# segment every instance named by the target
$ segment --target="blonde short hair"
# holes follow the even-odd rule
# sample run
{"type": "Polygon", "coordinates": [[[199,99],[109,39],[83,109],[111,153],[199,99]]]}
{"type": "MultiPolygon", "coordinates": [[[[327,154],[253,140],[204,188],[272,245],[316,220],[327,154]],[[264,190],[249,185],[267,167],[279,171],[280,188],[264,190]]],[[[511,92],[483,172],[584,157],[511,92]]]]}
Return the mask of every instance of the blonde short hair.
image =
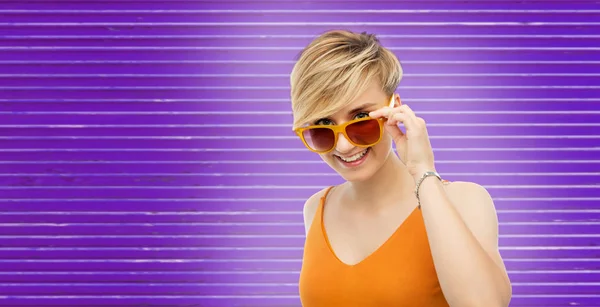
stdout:
{"type": "Polygon", "coordinates": [[[331,115],[350,103],[364,91],[373,80],[378,80],[384,92],[391,96],[399,85],[403,72],[400,62],[392,52],[382,46],[375,35],[364,32],[360,34],[345,30],[332,30],[322,34],[315,39],[302,51],[298,60],[294,66],[290,76],[292,109],[293,113],[293,130],[305,124],[331,115]]]}

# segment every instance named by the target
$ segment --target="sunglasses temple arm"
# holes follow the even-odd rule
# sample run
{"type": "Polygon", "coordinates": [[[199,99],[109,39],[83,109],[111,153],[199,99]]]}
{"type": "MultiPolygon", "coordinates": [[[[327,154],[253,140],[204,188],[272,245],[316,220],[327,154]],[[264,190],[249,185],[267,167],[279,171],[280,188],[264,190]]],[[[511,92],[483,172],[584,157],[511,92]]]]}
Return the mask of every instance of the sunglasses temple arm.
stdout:
{"type": "Polygon", "coordinates": [[[392,95],[391,99],[390,100],[389,107],[392,108],[394,107],[394,96],[396,95],[392,95]]]}

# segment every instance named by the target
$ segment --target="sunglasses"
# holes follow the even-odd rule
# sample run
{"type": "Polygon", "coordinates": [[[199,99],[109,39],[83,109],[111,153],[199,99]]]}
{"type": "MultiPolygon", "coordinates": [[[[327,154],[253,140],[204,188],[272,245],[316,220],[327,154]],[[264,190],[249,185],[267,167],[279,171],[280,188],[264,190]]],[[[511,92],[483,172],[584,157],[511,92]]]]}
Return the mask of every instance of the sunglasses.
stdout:
{"type": "MultiPolygon", "coordinates": [[[[374,119],[374,118],[367,117],[349,121],[341,125],[314,125],[295,129],[296,134],[298,135],[306,147],[311,151],[322,154],[330,152],[336,147],[340,132],[353,145],[359,147],[368,147],[373,146],[381,140],[383,135],[384,125],[385,118],[374,119]]],[[[389,103],[389,108],[394,106],[393,94],[389,103]]]]}

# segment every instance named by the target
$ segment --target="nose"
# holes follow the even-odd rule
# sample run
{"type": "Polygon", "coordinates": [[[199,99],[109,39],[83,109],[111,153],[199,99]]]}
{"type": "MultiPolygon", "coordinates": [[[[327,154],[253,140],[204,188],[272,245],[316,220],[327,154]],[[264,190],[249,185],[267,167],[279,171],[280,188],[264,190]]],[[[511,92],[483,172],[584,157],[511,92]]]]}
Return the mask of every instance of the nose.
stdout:
{"type": "Polygon", "coordinates": [[[353,150],[355,146],[349,142],[347,138],[341,133],[338,135],[338,139],[335,150],[339,153],[341,154],[345,154],[349,153],[353,150]]]}

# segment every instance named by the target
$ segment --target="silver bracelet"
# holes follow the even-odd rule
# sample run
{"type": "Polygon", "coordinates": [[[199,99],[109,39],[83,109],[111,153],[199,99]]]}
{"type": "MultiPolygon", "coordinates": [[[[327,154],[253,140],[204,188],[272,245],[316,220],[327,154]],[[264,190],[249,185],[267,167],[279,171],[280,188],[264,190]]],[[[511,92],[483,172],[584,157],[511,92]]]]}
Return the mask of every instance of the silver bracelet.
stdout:
{"type": "Polygon", "coordinates": [[[440,175],[436,172],[432,171],[427,171],[429,172],[425,172],[417,182],[415,189],[415,194],[418,201],[418,208],[421,209],[421,206],[419,196],[419,188],[424,179],[425,179],[428,177],[433,176],[437,177],[441,182],[442,180],[442,179],[440,175]]]}

